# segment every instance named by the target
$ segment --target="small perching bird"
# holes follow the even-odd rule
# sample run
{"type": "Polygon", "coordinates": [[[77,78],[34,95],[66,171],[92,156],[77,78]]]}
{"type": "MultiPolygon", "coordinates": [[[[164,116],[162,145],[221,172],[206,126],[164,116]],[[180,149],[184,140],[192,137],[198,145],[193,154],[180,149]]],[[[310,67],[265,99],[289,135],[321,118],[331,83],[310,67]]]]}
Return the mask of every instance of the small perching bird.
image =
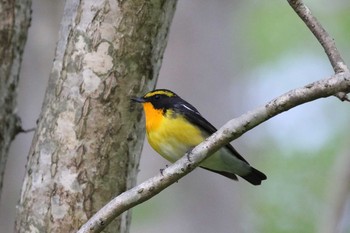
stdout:
{"type": "MultiPolygon", "coordinates": [[[[162,89],[157,89],[146,94],[142,97],[136,97],[131,99],[139,103],[142,103],[146,120],[146,130],[149,143],[153,149],[170,162],[174,162],[183,156],[187,152],[205,140],[205,139],[218,130],[204,118],[202,116],[197,109],[170,90],[162,89]]],[[[235,150],[231,144],[227,144],[201,163],[200,167],[213,172],[217,173],[234,180],[238,180],[236,174],[254,185],[260,185],[262,181],[267,178],[265,174],[250,166],[248,162],[235,150]]]]}

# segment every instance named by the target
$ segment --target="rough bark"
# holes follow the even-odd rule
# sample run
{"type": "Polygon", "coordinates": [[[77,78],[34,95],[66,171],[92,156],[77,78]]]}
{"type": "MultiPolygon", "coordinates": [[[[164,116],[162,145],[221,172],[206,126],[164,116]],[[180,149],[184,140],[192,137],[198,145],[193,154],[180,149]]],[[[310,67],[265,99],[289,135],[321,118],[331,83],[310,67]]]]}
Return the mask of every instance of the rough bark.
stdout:
{"type": "MultiPolygon", "coordinates": [[[[98,212],[85,224],[81,228],[78,233],[97,233],[104,229],[105,225],[121,214],[125,211],[151,198],[190,172],[204,160],[220,148],[240,136],[244,133],[275,116],[290,109],[305,103],[334,95],[343,101],[349,101],[347,94],[350,93],[350,74],[348,66],[345,64],[333,40],[307,7],[301,0],[288,0],[289,4],[310,29],[325,50],[325,51],[336,74],[326,79],[311,83],[303,87],[292,90],[274,99],[262,106],[248,112],[239,117],[228,122],[216,132],[173,164],[162,171],[162,173],[154,177],[123,193],[112,200],[98,212]]],[[[349,189],[348,186],[340,191],[342,197],[334,210],[329,210],[331,217],[339,218],[339,207],[345,200],[344,196],[349,189]]],[[[348,177],[350,172],[343,172],[348,170],[348,163],[343,163],[343,170],[341,177],[348,177]]],[[[329,221],[332,225],[329,229],[334,231],[334,225],[337,221],[329,221]]]]}
{"type": "MultiPolygon", "coordinates": [[[[84,222],[113,197],[135,185],[139,157],[142,147],[144,132],[138,123],[142,118],[141,109],[134,109],[129,97],[154,88],[167,40],[168,31],[175,9],[176,1],[157,0],[145,1],[136,0],[130,1],[113,1],[105,0],[93,1],[85,0],[79,1],[67,0],[54,62],[48,85],[38,126],[29,154],[28,163],[20,200],[16,225],[16,232],[75,232],[84,222]]],[[[130,214],[118,217],[104,232],[128,232],[130,214]]]]}
{"type": "Polygon", "coordinates": [[[22,56],[26,40],[31,18],[31,0],[20,0],[16,1],[10,0],[4,0],[0,2],[0,199],[3,182],[3,177],[10,145],[15,136],[21,128],[20,121],[16,114],[17,99],[17,90],[22,56]]]}
{"type": "Polygon", "coordinates": [[[126,191],[113,199],[92,217],[77,233],[97,233],[104,229],[105,225],[125,211],[151,198],[193,170],[203,161],[220,148],[241,135],[271,118],[292,108],[311,101],[324,97],[328,97],[340,91],[347,93],[350,92],[350,72],[338,74],[328,79],[318,81],[301,88],[294,89],[272,100],[266,104],[248,112],[228,122],[217,131],[173,164],[164,169],[161,173],[147,180],[135,187],[126,191]]]}

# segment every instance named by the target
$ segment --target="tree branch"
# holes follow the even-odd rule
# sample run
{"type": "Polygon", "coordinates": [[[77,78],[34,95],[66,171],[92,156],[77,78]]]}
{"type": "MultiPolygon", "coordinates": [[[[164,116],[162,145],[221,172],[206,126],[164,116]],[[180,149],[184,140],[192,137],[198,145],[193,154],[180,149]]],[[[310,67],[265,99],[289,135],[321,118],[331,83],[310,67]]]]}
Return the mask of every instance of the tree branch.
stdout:
{"type": "Polygon", "coordinates": [[[94,233],[102,231],[113,219],[125,211],[151,198],[193,170],[205,159],[221,147],[240,136],[249,130],[277,115],[299,105],[324,97],[328,97],[340,92],[350,92],[350,72],[344,72],[335,75],[327,79],[315,82],[300,88],[292,90],[269,102],[265,105],[257,108],[227,123],[215,133],[202,143],[197,146],[190,152],[175,163],[165,169],[162,173],[123,193],[115,198],[100,210],[85,224],[81,228],[78,233],[94,233]]]}
{"type": "Polygon", "coordinates": [[[288,0],[288,2],[293,9],[303,21],[314,35],[324,49],[333,68],[336,73],[344,72],[349,70],[338,50],[335,44],[334,40],[327,32],[319,22],[316,17],[313,16],[309,8],[304,4],[302,0],[288,0]]]}
{"type": "MultiPolygon", "coordinates": [[[[341,216],[341,212],[346,201],[346,196],[350,191],[348,185],[339,185],[339,180],[342,181],[346,180],[350,174],[347,170],[347,165],[350,161],[349,155],[337,160],[342,160],[342,163],[337,164],[337,168],[335,178],[332,183],[338,185],[331,185],[329,193],[329,203],[324,212],[320,230],[320,232],[337,232],[337,225],[341,216]]],[[[349,68],[345,63],[336,46],[334,40],[311,13],[308,7],[300,0],[288,0],[289,4],[304,22],[320,43],[324,49],[332,66],[335,73],[349,72],[349,68]]],[[[347,92],[340,92],[333,94],[342,101],[346,101],[350,102],[347,92]]]]}
{"type": "Polygon", "coordinates": [[[175,163],[167,168],[160,174],[127,191],[116,197],[95,214],[87,223],[82,226],[78,233],[92,233],[100,232],[116,217],[125,211],[151,198],[193,170],[204,160],[220,148],[243,134],[249,130],[277,115],[299,105],[321,98],[328,97],[334,95],[343,100],[348,100],[346,94],[350,92],[350,75],[349,70],[337,49],[333,40],[301,0],[288,0],[290,5],[309,28],[323,47],[333,67],[335,73],[332,77],[312,83],[301,88],[292,90],[272,100],[265,105],[257,108],[239,117],[228,122],[216,132],[175,163]]]}

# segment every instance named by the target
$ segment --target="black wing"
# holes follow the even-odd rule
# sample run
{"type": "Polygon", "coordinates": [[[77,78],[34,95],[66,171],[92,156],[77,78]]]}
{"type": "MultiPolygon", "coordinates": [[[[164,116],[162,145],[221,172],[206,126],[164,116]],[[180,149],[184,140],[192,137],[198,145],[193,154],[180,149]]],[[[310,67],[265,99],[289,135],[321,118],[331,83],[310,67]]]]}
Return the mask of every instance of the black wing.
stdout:
{"type": "MultiPolygon", "coordinates": [[[[175,111],[179,111],[181,114],[185,116],[187,120],[196,125],[205,131],[210,135],[216,132],[217,130],[215,127],[204,118],[202,116],[198,111],[197,109],[187,102],[181,99],[181,101],[177,100],[174,106],[175,111]]],[[[226,147],[228,150],[232,152],[232,154],[241,160],[249,164],[234,148],[231,144],[227,144],[226,147]]]]}

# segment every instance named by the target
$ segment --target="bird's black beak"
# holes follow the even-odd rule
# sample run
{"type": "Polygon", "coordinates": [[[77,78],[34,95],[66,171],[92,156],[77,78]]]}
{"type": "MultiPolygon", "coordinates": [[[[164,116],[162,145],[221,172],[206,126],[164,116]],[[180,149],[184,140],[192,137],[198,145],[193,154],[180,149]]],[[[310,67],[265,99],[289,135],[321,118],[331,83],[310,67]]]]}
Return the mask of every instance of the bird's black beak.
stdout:
{"type": "Polygon", "coordinates": [[[145,101],[146,100],[142,97],[132,97],[131,100],[139,103],[144,103],[145,101]]]}

